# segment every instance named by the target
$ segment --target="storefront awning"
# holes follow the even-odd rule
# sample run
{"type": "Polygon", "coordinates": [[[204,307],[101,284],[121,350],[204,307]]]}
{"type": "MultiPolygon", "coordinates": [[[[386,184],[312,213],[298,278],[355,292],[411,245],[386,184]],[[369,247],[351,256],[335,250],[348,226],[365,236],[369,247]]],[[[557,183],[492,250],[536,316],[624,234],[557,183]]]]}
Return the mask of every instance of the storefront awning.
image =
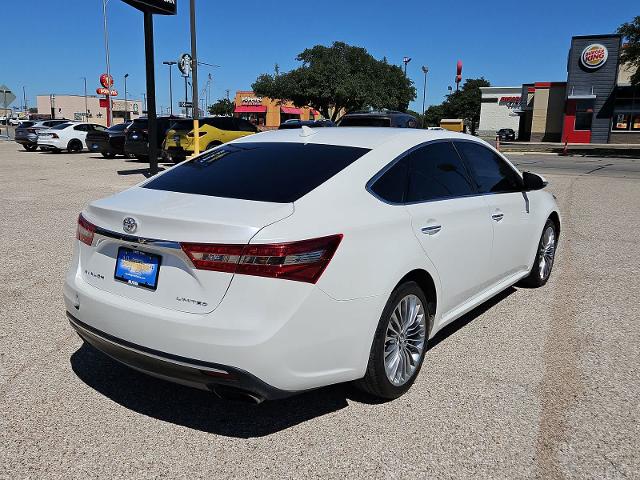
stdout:
{"type": "Polygon", "coordinates": [[[266,106],[258,105],[252,105],[250,106],[236,106],[234,112],[237,113],[264,113],[268,110],[266,106]]]}
{"type": "Polygon", "coordinates": [[[281,109],[282,113],[295,115],[299,115],[301,114],[301,110],[299,108],[287,107],[281,107],[281,109]]]}

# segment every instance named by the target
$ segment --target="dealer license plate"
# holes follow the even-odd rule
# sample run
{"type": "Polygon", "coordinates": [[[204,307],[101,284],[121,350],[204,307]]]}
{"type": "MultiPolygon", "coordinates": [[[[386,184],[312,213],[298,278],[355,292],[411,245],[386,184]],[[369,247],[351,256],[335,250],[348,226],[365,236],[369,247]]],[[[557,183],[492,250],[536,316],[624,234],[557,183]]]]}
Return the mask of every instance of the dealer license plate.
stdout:
{"type": "Polygon", "coordinates": [[[159,271],[161,260],[161,256],[124,247],[119,247],[114,278],[127,284],[152,290],[156,290],[158,281],[159,271]]]}

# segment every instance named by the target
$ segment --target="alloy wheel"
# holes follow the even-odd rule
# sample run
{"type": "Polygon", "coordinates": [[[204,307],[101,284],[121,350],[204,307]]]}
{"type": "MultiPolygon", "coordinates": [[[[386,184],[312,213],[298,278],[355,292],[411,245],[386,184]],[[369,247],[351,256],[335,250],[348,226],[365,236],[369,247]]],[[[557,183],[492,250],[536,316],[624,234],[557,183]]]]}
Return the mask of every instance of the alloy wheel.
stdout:
{"type": "Polygon", "coordinates": [[[540,244],[539,251],[539,276],[541,280],[546,280],[549,276],[553,265],[556,247],[555,234],[554,228],[550,225],[544,231],[540,244]]]}
{"type": "Polygon", "coordinates": [[[411,294],[402,298],[398,303],[390,316],[385,337],[384,350],[384,360],[385,372],[389,381],[395,386],[401,386],[413,377],[420,363],[425,348],[426,330],[426,319],[425,310],[420,299],[415,295],[411,294]]]}

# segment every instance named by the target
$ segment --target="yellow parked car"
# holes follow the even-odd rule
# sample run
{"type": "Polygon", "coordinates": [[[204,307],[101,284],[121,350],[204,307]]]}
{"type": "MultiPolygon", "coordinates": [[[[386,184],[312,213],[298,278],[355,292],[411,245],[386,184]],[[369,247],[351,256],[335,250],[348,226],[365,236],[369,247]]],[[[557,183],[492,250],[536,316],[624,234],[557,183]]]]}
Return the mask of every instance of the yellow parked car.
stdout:
{"type": "MultiPolygon", "coordinates": [[[[236,139],[258,132],[257,127],[248,121],[243,119],[232,117],[207,117],[200,119],[199,134],[199,148],[201,152],[236,139]]],[[[178,162],[193,154],[195,149],[193,126],[193,121],[189,119],[180,119],[175,122],[167,132],[163,145],[164,155],[171,161],[178,162]]]]}

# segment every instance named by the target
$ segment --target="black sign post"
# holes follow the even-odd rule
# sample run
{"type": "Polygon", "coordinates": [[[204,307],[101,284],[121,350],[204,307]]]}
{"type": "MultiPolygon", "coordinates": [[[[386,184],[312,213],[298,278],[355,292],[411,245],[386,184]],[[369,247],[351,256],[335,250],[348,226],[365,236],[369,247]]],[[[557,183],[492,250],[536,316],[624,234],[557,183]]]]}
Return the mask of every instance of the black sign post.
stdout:
{"type": "Polygon", "coordinates": [[[177,0],[122,0],[126,3],[143,12],[144,18],[145,52],[147,100],[148,134],[149,149],[148,149],[150,172],[154,176],[158,171],[158,149],[157,145],[158,135],[156,112],[154,61],[153,32],[153,14],[171,15],[175,15],[177,11],[177,0]]]}

